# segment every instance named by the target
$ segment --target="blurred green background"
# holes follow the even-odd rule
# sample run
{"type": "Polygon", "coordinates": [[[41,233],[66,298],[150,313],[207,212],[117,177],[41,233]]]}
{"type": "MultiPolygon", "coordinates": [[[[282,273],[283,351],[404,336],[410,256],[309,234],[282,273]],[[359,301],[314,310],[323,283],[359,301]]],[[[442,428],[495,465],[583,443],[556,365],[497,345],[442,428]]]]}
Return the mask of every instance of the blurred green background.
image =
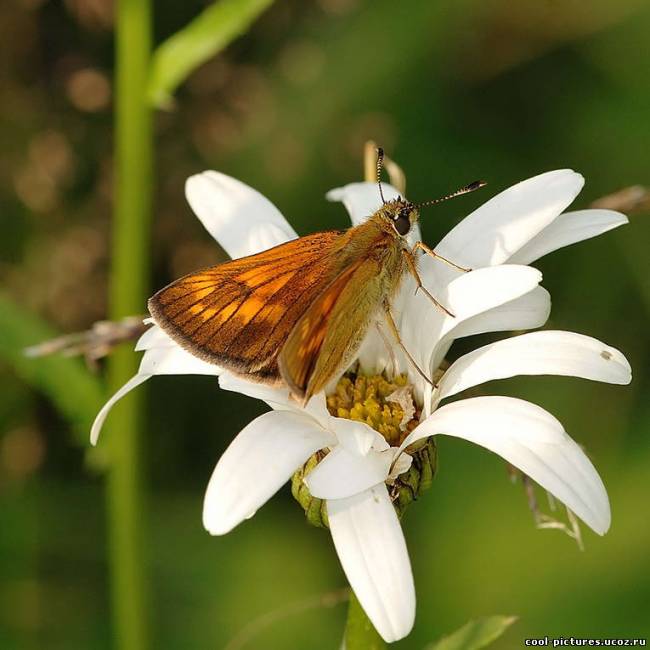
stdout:
{"type": "MultiPolygon", "coordinates": [[[[409,196],[423,201],[479,177],[491,184],[481,192],[425,212],[422,226],[425,240],[434,245],[466,213],[499,190],[541,171],[571,166],[588,180],[575,208],[633,184],[650,184],[648,145],[650,141],[650,5],[640,0],[578,2],[482,0],[395,3],[388,0],[282,0],[272,5],[242,38],[195,71],[178,91],[172,108],[155,113],[156,157],[152,287],[159,287],[184,272],[226,258],[193,216],[182,195],[186,176],[213,167],[248,182],[273,200],[301,234],[346,225],[344,210],[323,200],[326,190],[361,178],[362,142],[373,137],[405,168],[409,196]]],[[[0,5],[0,383],[0,649],[112,648],[101,446],[91,453],[86,442],[89,422],[103,398],[103,364],[87,370],[81,360],[24,360],[20,349],[56,333],[79,331],[106,317],[113,160],[113,9],[110,0],[7,0],[0,5]]],[[[477,616],[513,613],[521,618],[494,647],[521,648],[523,637],[552,635],[650,637],[650,518],[648,511],[650,460],[650,214],[640,209],[625,228],[552,254],[538,263],[554,301],[549,327],[588,333],[626,352],[635,376],[629,388],[554,377],[521,378],[482,387],[482,392],[519,396],[547,407],[588,451],[610,492],[613,529],[601,539],[583,527],[586,552],[559,531],[535,529],[521,486],[510,484],[501,460],[460,440],[441,440],[439,473],[431,491],[405,514],[404,525],[416,576],[418,611],[415,629],[397,648],[419,648],[477,616]]],[[[200,525],[203,493],[216,459],[241,427],[264,408],[253,400],[219,392],[213,377],[159,377],[150,382],[145,418],[146,516],[144,521],[152,648],[223,648],[252,623],[258,629],[244,648],[336,648],[342,635],[346,606],[310,607],[313,602],[346,584],[327,533],[308,527],[287,489],[227,537],[211,538],[200,525]]],[[[159,43],[194,17],[205,3],[154,2],[155,41],[159,43]]],[[[452,358],[485,340],[457,341],[452,358]]]]}

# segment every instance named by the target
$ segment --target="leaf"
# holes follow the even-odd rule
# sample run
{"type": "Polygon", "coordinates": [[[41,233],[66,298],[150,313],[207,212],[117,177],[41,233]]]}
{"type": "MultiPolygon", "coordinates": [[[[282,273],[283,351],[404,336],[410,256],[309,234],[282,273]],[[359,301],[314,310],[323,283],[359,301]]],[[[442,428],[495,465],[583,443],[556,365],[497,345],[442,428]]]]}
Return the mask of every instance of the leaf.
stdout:
{"type": "Polygon", "coordinates": [[[58,356],[31,358],[25,357],[24,350],[27,346],[55,337],[56,333],[40,319],[19,306],[5,294],[0,293],[0,359],[8,363],[23,381],[46,394],[57,408],[73,425],[79,436],[79,441],[87,444],[90,426],[104,399],[103,387],[99,380],[88,371],[80,360],[58,356]]]}
{"type": "Polygon", "coordinates": [[[259,15],[272,4],[273,0],[219,0],[207,8],[196,18],[161,44],[154,52],[147,94],[150,102],[155,106],[161,108],[168,107],[172,101],[172,93],[195,68],[221,51],[236,38],[244,33],[259,15]]]}
{"type": "Polygon", "coordinates": [[[427,646],[425,650],[478,650],[489,645],[498,638],[518,619],[514,616],[489,616],[470,621],[454,632],[434,643],[427,646]]]}

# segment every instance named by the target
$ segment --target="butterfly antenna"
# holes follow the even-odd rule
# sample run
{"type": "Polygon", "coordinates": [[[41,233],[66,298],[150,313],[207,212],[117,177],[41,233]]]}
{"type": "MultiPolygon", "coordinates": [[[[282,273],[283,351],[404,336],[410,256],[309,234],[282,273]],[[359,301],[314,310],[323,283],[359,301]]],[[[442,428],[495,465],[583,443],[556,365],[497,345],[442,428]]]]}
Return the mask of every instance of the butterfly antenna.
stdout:
{"type": "Polygon", "coordinates": [[[415,207],[419,208],[440,203],[448,200],[474,191],[486,185],[487,181],[479,180],[471,183],[463,187],[448,195],[435,199],[416,204],[415,207]]]}
{"type": "Polygon", "coordinates": [[[383,190],[381,182],[381,173],[383,168],[384,156],[384,151],[382,147],[378,147],[377,150],[376,176],[380,195],[383,204],[386,204],[386,201],[384,197],[383,190]]]}

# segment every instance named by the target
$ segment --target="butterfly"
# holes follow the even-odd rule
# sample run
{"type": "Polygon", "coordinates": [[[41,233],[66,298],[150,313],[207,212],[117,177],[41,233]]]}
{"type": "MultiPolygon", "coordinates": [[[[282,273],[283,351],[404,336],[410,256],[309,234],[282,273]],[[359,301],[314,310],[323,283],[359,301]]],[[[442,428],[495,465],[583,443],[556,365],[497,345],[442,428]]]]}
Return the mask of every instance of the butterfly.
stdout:
{"type": "Polygon", "coordinates": [[[286,385],[296,399],[305,403],[350,365],[370,325],[383,316],[396,343],[426,381],[431,381],[403,345],[391,309],[391,303],[405,274],[411,273],[419,289],[440,309],[453,316],[422,284],[417,268],[418,249],[462,271],[467,270],[440,256],[420,241],[410,247],[406,237],[419,219],[419,208],[473,191],[486,184],[482,181],[476,181],[442,198],[416,205],[400,197],[385,201],[381,181],[383,150],[378,149],[377,180],[382,206],[363,223],[343,231],[320,232],[295,239],[265,251],[191,273],[171,283],[149,299],[148,307],[153,319],[175,342],[194,355],[253,381],[286,385]]]}

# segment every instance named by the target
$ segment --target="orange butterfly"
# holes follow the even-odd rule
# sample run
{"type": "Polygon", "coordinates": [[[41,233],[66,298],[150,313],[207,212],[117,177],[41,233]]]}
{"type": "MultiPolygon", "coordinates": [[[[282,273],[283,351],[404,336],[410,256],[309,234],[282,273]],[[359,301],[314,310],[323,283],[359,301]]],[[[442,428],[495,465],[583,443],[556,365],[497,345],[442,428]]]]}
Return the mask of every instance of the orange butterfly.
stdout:
{"type": "Polygon", "coordinates": [[[321,232],[296,239],[257,254],[234,260],[187,275],[157,292],[147,303],[154,321],[175,341],[194,355],[255,381],[286,384],[294,395],[304,402],[320,391],[351,363],[370,324],[382,312],[397,343],[422,376],[430,381],[403,346],[391,312],[391,302],[406,271],[412,274],[418,286],[437,307],[449,313],[421,284],[415,253],[418,249],[461,270],[466,270],[441,257],[420,241],[412,249],[405,239],[419,217],[418,208],[479,189],[485,182],[477,181],[443,198],[417,205],[400,198],[388,202],[384,200],[380,179],[384,152],[380,148],[377,163],[377,180],[383,205],[364,223],[344,231],[321,232]]]}

